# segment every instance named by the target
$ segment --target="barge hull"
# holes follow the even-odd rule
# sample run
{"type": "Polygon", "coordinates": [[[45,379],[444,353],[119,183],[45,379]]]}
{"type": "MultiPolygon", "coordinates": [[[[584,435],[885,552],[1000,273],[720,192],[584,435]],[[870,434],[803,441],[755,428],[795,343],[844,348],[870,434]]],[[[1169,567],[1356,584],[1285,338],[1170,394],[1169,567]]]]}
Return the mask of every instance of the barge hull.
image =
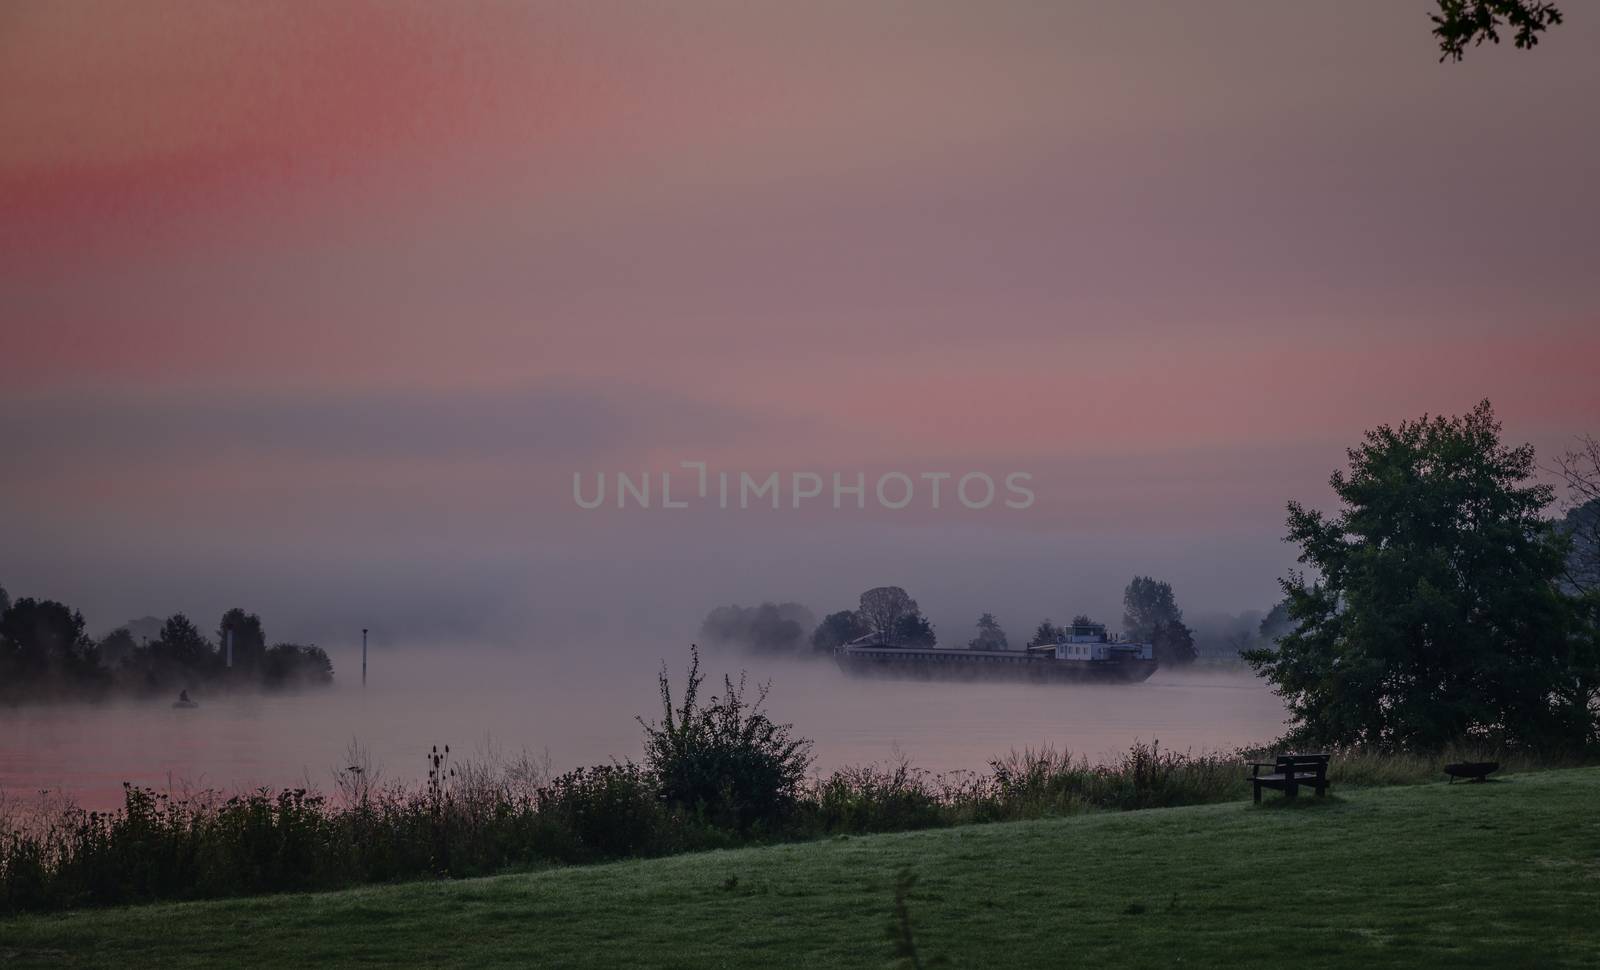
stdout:
{"type": "Polygon", "coordinates": [[[1100,661],[1075,661],[1027,655],[1017,651],[913,650],[900,648],[846,649],[835,654],[835,660],[842,671],[849,675],[921,680],[1000,680],[1047,683],[1137,683],[1148,679],[1159,666],[1155,660],[1124,659],[1100,661]]]}

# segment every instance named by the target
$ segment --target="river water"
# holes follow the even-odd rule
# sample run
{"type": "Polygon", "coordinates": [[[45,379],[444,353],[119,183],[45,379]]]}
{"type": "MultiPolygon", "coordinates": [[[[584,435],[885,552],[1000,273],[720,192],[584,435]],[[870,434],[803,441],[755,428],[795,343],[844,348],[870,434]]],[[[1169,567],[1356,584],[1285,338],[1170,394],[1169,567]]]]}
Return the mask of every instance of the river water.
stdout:
{"type": "MultiPolygon", "coordinates": [[[[179,791],[309,785],[327,791],[355,741],[387,781],[415,781],[426,776],[425,757],[432,746],[449,744],[457,757],[526,752],[557,770],[641,756],[639,716],[659,717],[656,672],[665,654],[680,685],[686,653],[676,650],[589,651],[557,657],[503,650],[443,649],[401,651],[374,658],[368,685],[360,687],[358,657],[335,657],[342,683],[331,689],[291,694],[200,697],[197,710],[173,709],[168,701],[0,709],[0,791],[25,802],[43,791],[66,795],[87,808],[120,805],[123,782],[179,791]]],[[[1023,747],[1049,745],[1099,760],[1141,740],[1180,750],[1223,751],[1271,740],[1283,732],[1283,705],[1245,671],[1161,671],[1137,686],[911,682],[848,678],[827,662],[805,663],[711,654],[704,666],[718,688],[721,674],[747,669],[752,681],[771,681],[768,711],[813,741],[818,770],[907,756],[917,766],[936,771],[985,768],[989,759],[1023,747]]]]}

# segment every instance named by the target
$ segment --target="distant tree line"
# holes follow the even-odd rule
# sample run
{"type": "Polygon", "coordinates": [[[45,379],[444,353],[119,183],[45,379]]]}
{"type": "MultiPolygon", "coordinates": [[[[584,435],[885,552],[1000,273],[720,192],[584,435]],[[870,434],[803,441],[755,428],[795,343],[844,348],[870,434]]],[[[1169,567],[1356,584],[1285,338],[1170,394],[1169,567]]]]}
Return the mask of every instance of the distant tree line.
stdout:
{"type": "Polygon", "coordinates": [[[320,647],[280,642],[269,647],[259,616],[234,607],[223,614],[213,640],[183,614],[174,614],[163,621],[141,620],[119,627],[97,640],[86,634],[83,614],[59,602],[25,597],[14,599],[0,586],[0,701],[11,703],[63,699],[94,699],[116,693],[154,694],[211,687],[231,688],[251,686],[272,689],[331,683],[332,662],[320,647]],[[232,667],[227,666],[228,634],[232,633],[232,667]]]}
{"type": "MultiPolygon", "coordinates": [[[[899,586],[878,586],[861,593],[856,609],[835,611],[811,626],[811,612],[799,603],[763,603],[758,607],[724,606],[711,610],[702,622],[701,634],[710,643],[742,645],[753,651],[767,653],[803,653],[803,629],[810,624],[809,647],[813,653],[827,654],[847,643],[862,640],[885,645],[932,648],[938,645],[937,633],[915,599],[899,586]]],[[[1195,639],[1175,602],[1171,585],[1147,576],[1136,576],[1127,586],[1124,596],[1123,634],[1132,641],[1153,643],[1157,659],[1170,667],[1190,663],[1196,658],[1195,639]]],[[[975,623],[975,635],[963,645],[966,650],[1016,650],[994,613],[984,611],[975,623]]],[[[1070,631],[1047,618],[1039,624],[1023,647],[1051,646],[1070,631]]],[[[1080,613],[1072,619],[1072,626],[1102,626],[1080,613]]]]}

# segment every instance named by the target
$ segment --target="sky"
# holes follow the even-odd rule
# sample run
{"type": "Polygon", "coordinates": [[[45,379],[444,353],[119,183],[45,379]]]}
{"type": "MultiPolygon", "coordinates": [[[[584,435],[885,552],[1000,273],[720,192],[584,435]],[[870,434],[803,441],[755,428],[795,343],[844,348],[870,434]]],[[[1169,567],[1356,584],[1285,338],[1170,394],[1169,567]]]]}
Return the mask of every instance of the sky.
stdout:
{"type": "Polygon", "coordinates": [[[1128,576],[1168,578],[1189,611],[1266,609],[1296,554],[1281,541],[1286,500],[1328,505],[1327,478],[1367,427],[1494,402],[1509,437],[1551,456],[1582,432],[1600,433],[1600,127],[1592,123],[1600,18],[1577,4],[1534,51],[1476,48],[1459,64],[1439,64],[1425,3],[813,3],[104,3],[14,0],[0,14],[0,585],[80,606],[97,632],[135,616],[183,611],[205,620],[236,604],[263,613],[270,634],[340,644],[365,625],[391,641],[486,639],[525,647],[614,635],[691,636],[699,614],[719,603],[798,599],[824,614],[876,584],[905,585],[950,640],[988,609],[1017,631],[1083,611],[1114,619],[1128,576]],[[794,473],[882,475],[1027,473],[1029,507],[930,507],[924,490],[907,509],[789,502],[794,473]],[[687,488],[697,460],[712,470],[784,477],[783,508],[579,507],[572,478],[670,473],[687,488]]]}

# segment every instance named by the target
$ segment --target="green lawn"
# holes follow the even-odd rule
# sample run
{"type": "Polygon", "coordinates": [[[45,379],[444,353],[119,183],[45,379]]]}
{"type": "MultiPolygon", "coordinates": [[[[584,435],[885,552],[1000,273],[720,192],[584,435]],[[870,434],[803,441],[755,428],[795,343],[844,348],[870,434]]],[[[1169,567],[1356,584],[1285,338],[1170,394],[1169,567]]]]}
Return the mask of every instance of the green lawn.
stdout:
{"type": "Polygon", "coordinates": [[[214,966],[355,963],[463,966],[891,966],[896,958],[888,935],[897,873],[908,866],[919,877],[908,903],[922,963],[955,966],[1148,967],[1197,966],[1600,967],[1600,768],[1511,776],[1491,784],[1370,789],[1289,808],[1241,803],[984,826],[702,854],[446,883],[417,883],[334,893],[92,911],[0,921],[0,966],[214,966]]]}

